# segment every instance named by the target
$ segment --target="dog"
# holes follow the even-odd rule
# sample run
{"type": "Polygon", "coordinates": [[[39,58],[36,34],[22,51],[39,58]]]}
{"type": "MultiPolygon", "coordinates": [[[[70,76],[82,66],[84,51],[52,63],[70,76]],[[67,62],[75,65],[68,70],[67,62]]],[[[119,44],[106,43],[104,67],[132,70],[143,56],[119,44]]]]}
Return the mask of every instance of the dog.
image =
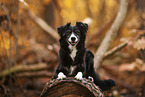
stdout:
{"type": "Polygon", "coordinates": [[[94,57],[93,53],[89,50],[85,48],[85,44],[86,34],[88,29],[88,25],[85,23],[80,22],[76,22],[76,24],[75,26],[71,26],[71,23],[66,23],[68,24],[58,27],[57,29],[60,36],[60,41],[59,39],[60,44],[59,55],[58,53],[59,59],[59,64],[56,69],[54,76],[54,78],[60,79],[64,79],[67,77],[75,77],[75,79],[80,80],[82,80],[82,78],[89,78],[93,80],[95,84],[101,88],[103,92],[104,91],[109,90],[111,87],[116,86],[116,82],[115,81],[111,79],[105,80],[101,80],[98,75],[99,74],[95,73],[94,66],[94,60],[93,62],[94,57]]]}

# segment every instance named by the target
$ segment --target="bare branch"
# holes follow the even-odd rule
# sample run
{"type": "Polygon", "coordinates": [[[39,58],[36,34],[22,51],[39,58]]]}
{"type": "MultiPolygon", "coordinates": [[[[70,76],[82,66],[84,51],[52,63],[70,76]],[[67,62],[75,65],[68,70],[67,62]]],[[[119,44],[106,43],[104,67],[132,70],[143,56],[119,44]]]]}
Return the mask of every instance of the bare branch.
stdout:
{"type": "Polygon", "coordinates": [[[26,65],[18,65],[5,70],[0,73],[0,78],[6,76],[7,76],[12,73],[20,72],[33,71],[38,71],[46,69],[50,68],[48,67],[50,66],[45,63],[38,63],[40,64],[26,65]]]}
{"type": "Polygon", "coordinates": [[[123,43],[117,46],[105,53],[103,59],[105,59],[110,56],[112,55],[126,46],[127,46],[127,45],[126,41],[125,43],[123,43]]]}
{"type": "Polygon", "coordinates": [[[40,27],[50,35],[55,39],[58,40],[59,38],[59,37],[56,31],[45,22],[44,20],[37,16],[31,11],[29,11],[29,15],[40,27]]]}
{"type": "Polygon", "coordinates": [[[33,78],[36,77],[34,78],[38,77],[42,78],[43,77],[47,77],[51,78],[53,76],[53,72],[49,72],[42,70],[44,71],[31,72],[17,73],[17,76],[22,78],[26,77],[29,78],[27,77],[32,78],[33,78]]]}
{"type": "Polygon", "coordinates": [[[120,8],[118,12],[117,16],[114,22],[108,32],[107,32],[105,37],[98,49],[95,54],[95,59],[94,57],[95,62],[93,63],[95,63],[94,65],[96,72],[98,68],[102,62],[104,57],[104,55],[108,49],[112,41],[116,35],[124,20],[125,19],[128,7],[128,4],[129,0],[120,0],[120,8]]]}
{"type": "Polygon", "coordinates": [[[15,56],[14,65],[16,65],[18,52],[18,39],[19,27],[19,0],[17,0],[18,3],[17,8],[17,25],[16,29],[15,42],[16,43],[15,56]]]}

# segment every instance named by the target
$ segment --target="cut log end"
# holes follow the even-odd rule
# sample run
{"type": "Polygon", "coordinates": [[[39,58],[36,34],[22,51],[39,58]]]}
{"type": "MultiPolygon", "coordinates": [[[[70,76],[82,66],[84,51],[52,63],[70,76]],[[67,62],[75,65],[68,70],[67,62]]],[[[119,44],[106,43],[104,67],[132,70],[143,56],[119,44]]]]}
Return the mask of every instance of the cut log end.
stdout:
{"type": "Polygon", "coordinates": [[[73,78],[69,78],[61,80],[56,79],[52,79],[48,82],[47,83],[44,88],[41,94],[41,97],[104,97],[103,93],[99,88],[98,86],[97,86],[91,81],[85,78],[84,78],[80,81],[77,80],[73,78]]]}

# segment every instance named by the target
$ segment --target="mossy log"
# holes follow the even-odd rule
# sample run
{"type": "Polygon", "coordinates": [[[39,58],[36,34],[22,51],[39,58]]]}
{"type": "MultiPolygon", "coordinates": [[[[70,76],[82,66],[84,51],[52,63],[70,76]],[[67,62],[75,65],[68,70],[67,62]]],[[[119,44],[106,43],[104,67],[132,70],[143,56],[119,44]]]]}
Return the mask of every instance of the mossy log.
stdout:
{"type": "Polygon", "coordinates": [[[48,82],[46,84],[41,94],[41,97],[104,97],[104,96],[103,92],[99,89],[100,88],[93,83],[93,82],[88,79],[84,78],[81,80],[80,81],[73,78],[69,78],[61,80],[56,79],[52,79],[48,82]]]}

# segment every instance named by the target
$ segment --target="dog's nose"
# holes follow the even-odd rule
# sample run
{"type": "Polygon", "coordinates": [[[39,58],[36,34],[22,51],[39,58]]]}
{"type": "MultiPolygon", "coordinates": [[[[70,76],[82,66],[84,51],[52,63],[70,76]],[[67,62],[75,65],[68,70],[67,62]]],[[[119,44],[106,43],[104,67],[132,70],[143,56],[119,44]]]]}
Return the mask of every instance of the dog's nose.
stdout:
{"type": "Polygon", "coordinates": [[[71,37],[71,40],[74,41],[75,41],[76,38],[75,37],[71,37]]]}

